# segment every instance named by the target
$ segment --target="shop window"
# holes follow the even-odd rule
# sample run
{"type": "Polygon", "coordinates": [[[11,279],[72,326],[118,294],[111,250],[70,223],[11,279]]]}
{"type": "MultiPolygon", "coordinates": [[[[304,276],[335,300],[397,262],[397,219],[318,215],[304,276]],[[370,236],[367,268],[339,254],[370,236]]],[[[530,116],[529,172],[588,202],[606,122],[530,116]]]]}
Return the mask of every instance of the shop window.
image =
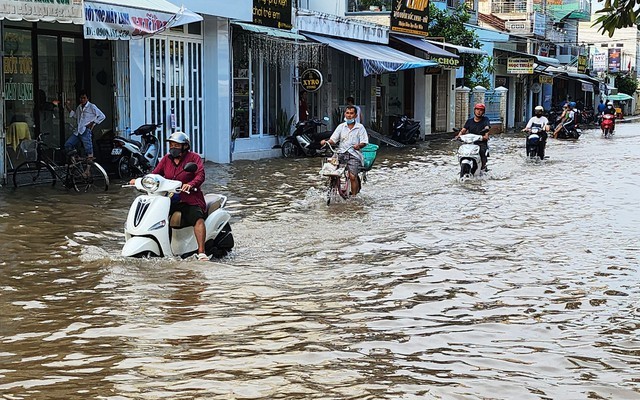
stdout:
{"type": "Polygon", "coordinates": [[[248,138],[252,136],[258,137],[268,135],[273,135],[276,131],[277,114],[281,106],[280,85],[281,81],[278,67],[273,55],[252,49],[245,35],[241,34],[234,37],[233,46],[233,99],[232,138],[248,138]]]}
{"type": "Polygon", "coordinates": [[[24,30],[5,28],[3,37],[4,45],[4,53],[3,60],[4,70],[5,122],[7,151],[9,158],[9,168],[15,167],[17,162],[22,162],[21,158],[17,160],[19,144],[24,140],[35,139],[33,130],[35,125],[34,116],[35,110],[34,91],[33,56],[32,51],[31,32],[24,30]]]}
{"type": "Polygon", "coordinates": [[[392,8],[392,0],[347,0],[347,12],[373,12],[390,11],[392,8]]]}

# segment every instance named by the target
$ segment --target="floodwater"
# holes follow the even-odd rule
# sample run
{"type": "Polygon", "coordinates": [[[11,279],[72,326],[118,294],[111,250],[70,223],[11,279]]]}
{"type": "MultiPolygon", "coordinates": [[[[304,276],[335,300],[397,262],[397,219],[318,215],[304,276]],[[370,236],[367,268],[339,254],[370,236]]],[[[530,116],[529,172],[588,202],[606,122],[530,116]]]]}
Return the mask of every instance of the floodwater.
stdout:
{"type": "Polygon", "coordinates": [[[457,183],[456,142],[441,140],[406,149],[382,149],[359,198],[326,206],[317,159],[242,161],[226,166],[208,164],[205,190],[228,194],[236,249],[229,257],[210,263],[174,259],[134,260],[119,257],[124,219],[136,192],[114,185],[106,194],[80,195],[57,188],[0,189],[0,399],[632,399],[640,398],[639,274],[640,244],[640,131],[635,124],[620,124],[613,140],[602,139],[597,131],[588,131],[576,142],[550,140],[544,163],[526,162],[522,135],[492,138],[489,176],[479,180],[457,183]]]}

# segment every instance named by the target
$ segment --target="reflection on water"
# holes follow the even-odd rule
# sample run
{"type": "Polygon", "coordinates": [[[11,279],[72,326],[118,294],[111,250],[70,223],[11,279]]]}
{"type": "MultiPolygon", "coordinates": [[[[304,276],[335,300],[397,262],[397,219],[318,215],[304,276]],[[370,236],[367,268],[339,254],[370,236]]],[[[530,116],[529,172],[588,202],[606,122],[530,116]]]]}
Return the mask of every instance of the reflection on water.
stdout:
{"type": "Polygon", "coordinates": [[[0,190],[0,237],[4,249],[0,269],[0,393],[11,399],[67,398],[71,399],[306,398],[383,398],[624,399],[639,398],[638,381],[638,259],[640,218],[637,213],[639,172],[633,167],[640,147],[634,125],[621,125],[614,140],[602,140],[596,132],[585,134],[577,143],[550,141],[547,161],[534,163],[525,162],[523,137],[492,138],[491,172],[481,180],[457,183],[456,144],[448,141],[424,143],[414,149],[383,149],[359,198],[326,207],[319,159],[240,161],[230,165],[208,165],[206,190],[228,194],[236,249],[229,257],[209,264],[177,259],[132,260],[119,257],[127,208],[137,193],[126,187],[95,195],[79,195],[59,189],[0,190]]]}

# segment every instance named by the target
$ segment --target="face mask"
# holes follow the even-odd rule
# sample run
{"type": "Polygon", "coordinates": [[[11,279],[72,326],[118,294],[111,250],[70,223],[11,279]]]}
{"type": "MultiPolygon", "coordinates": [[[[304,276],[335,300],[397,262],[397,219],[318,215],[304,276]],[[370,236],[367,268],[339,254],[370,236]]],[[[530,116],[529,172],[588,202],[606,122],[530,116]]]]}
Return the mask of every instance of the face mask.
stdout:
{"type": "Polygon", "coordinates": [[[353,124],[355,123],[355,119],[349,119],[345,118],[344,121],[348,124],[353,124]]]}
{"type": "Polygon", "coordinates": [[[182,152],[182,150],[178,148],[170,148],[169,151],[170,156],[173,158],[178,158],[181,156],[182,152]]]}

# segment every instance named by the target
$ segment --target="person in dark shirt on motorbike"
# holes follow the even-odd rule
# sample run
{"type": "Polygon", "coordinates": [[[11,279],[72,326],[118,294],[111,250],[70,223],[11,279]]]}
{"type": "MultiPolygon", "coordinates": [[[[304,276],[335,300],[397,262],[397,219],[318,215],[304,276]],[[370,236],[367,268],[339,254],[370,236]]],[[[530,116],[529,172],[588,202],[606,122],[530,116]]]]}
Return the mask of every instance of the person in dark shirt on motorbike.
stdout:
{"type": "MultiPolygon", "coordinates": [[[[204,223],[206,204],[203,193],[199,188],[204,182],[205,178],[204,165],[201,157],[196,153],[190,151],[190,141],[188,136],[183,132],[178,131],[171,134],[167,140],[169,144],[169,154],[163,157],[152,172],[168,179],[181,181],[183,184],[177,200],[172,202],[170,209],[170,214],[176,211],[182,212],[182,220],[185,225],[194,227],[194,233],[198,247],[196,258],[200,261],[208,261],[209,257],[205,253],[205,246],[206,228],[204,223]],[[184,171],[184,166],[191,161],[198,166],[195,172],[184,171]]],[[[135,179],[131,179],[130,184],[135,184],[135,179]]]]}
{"type": "Polygon", "coordinates": [[[486,108],[484,104],[479,103],[474,106],[474,116],[466,121],[464,126],[455,137],[455,139],[459,138],[462,135],[469,133],[483,136],[483,139],[478,144],[480,148],[480,154],[482,165],[481,170],[488,171],[487,164],[487,155],[489,135],[490,125],[490,120],[485,115],[486,108]]]}

